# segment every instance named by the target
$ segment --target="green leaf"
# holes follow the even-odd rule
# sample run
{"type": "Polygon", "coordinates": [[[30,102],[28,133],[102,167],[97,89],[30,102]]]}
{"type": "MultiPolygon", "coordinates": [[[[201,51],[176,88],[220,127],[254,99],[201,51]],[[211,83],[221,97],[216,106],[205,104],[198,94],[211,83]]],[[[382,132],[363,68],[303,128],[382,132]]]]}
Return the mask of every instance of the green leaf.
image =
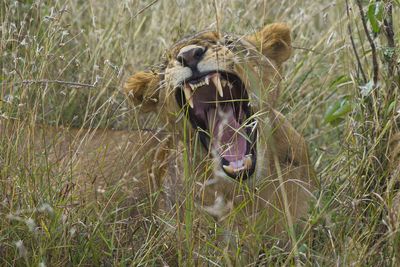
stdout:
{"type": "Polygon", "coordinates": [[[338,87],[343,84],[351,80],[347,75],[341,75],[336,78],[336,79],[332,81],[329,87],[331,88],[336,86],[337,87],[338,87]]]}
{"type": "Polygon", "coordinates": [[[382,22],[383,18],[383,14],[384,8],[382,3],[380,2],[379,2],[370,3],[370,4],[368,8],[367,16],[372,28],[372,29],[374,33],[379,33],[380,29],[380,25],[382,22]]]}
{"type": "Polygon", "coordinates": [[[384,59],[389,62],[392,60],[396,52],[395,48],[391,47],[386,47],[382,49],[384,50],[383,51],[384,59]]]}
{"type": "Polygon", "coordinates": [[[347,98],[343,98],[343,99],[337,101],[330,105],[327,110],[324,117],[324,122],[329,123],[334,125],[344,119],[345,115],[351,112],[352,108],[351,103],[347,98]]]}
{"type": "Polygon", "coordinates": [[[395,109],[396,105],[396,101],[392,101],[388,107],[386,114],[390,114],[395,109]]]}
{"type": "Polygon", "coordinates": [[[308,246],[304,243],[300,246],[299,245],[298,252],[301,253],[306,254],[308,250],[308,246]]]}

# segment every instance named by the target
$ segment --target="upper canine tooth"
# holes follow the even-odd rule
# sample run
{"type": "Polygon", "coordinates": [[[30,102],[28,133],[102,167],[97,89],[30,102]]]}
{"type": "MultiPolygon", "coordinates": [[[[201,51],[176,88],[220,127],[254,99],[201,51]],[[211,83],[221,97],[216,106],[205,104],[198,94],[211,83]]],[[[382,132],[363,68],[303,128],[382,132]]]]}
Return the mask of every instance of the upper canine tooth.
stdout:
{"type": "Polygon", "coordinates": [[[252,166],[252,162],[251,155],[250,153],[249,155],[247,155],[244,161],[244,163],[245,169],[249,170],[252,166]]]}
{"type": "MultiPolygon", "coordinates": [[[[185,97],[191,108],[195,107],[194,106],[192,96],[192,92],[190,88],[186,85],[185,87],[184,85],[184,91],[185,97]]],[[[194,88],[191,86],[190,86],[190,87],[194,88]]]]}
{"type": "MultiPolygon", "coordinates": [[[[189,84],[189,85],[193,91],[195,89],[195,85],[194,85],[190,83],[189,84]]],[[[185,88],[186,88],[186,87],[185,86],[185,88]]]]}
{"type": "Polygon", "coordinates": [[[234,168],[231,166],[223,165],[223,169],[228,173],[232,175],[234,174],[234,168]]]}
{"type": "Polygon", "coordinates": [[[222,96],[223,98],[223,90],[220,79],[218,74],[214,76],[213,75],[212,80],[221,98],[222,96]]]}

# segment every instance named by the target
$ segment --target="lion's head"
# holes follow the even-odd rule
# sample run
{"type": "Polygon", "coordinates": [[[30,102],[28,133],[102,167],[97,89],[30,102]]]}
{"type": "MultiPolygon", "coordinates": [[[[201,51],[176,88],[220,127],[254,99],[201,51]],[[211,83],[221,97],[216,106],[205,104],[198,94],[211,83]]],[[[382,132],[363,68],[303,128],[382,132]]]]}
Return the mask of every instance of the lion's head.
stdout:
{"type": "Polygon", "coordinates": [[[175,44],[166,52],[165,61],[161,68],[153,72],[139,72],[129,78],[125,85],[125,91],[135,104],[140,104],[143,111],[157,111],[165,123],[180,135],[176,127],[182,127],[179,120],[185,116],[190,121],[192,132],[196,132],[199,139],[204,149],[210,152],[213,159],[229,177],[245,179],[253,174],[257,163],[256,153],[257,145],[257,118],[263,107],[274,105],[278,94],[281,64],[288,59],[291,53],[290,29],[284,24],[276,23],[268,25],[255,34],[247,36],[239,36],[220,34],[215,32],[205,31],[183,39],[175,44]]]}

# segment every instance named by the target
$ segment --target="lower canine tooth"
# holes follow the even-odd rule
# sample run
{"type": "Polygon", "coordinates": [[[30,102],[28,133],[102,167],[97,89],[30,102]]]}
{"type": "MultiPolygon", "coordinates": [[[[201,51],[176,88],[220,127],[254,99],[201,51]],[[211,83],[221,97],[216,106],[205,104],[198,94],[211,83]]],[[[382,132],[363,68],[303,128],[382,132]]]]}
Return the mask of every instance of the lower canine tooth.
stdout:
{"type": "Polygon", "coordinates": [[[219,74],[216,75],[212,77],[212,81],[213,81],[216,88],[218,92],[220,97],[223,97],[223,90],[219,76],[219,74]]]}
{"type": "Polygon", "coordinates": [[[221,80],[221,83],[222,87],[226,87],[227,83],[227,81],[225,80],[221,80]]]}
{"type": "Polygon", "coordinates": [[[194,106],[192,96],[192,92],[190,88],[186,85],[185,87],[184,85],[184,91],[185,97],[191,108],[195,107],[194,106]]]}
{"type": "Polygon", "coordinates": [[[233,167],[229,166],[223,165],[224,170],[228,173],[232,175],[234,174],[234,170],[233,167]]]}
{"type": "Polygon", "coordinates": [[[252,161],[251,156],[247,156],[244,161],[245,169],[247,169],[247,170],[251,168],[252,166],[252,161]]]}

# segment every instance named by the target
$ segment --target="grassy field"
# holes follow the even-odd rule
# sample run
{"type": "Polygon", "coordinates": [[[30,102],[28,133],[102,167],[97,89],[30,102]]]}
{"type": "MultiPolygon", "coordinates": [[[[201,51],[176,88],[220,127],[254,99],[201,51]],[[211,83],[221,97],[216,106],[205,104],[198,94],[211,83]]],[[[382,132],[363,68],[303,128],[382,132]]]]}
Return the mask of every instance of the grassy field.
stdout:
{"type": "MultiPolygon", "coordinates": [[[[400,262],[400,211],[394,200],[399,188],[398,173],[390,173],[388,158],[391,152],[388,140],[398,131],[400,67],[399,47],[393,47],[385,34],[384,20],[389,21],[388,4],[393,3],[394,45],[400,42],[400,3],[396,1],[362,1],[369,35],[376,47],[372,49],[363,26],[356,0],[343,1],[306,0],[256,1],[183,1],[106,0],[20,1],[5,0],[0,3],[0,100],[0,119],[3,123],[8,120],[18,121],[12,140],[0,131],[0,266],[7,266],[88,266],[163,265],[169,252],[167,238],[157,217],[140,213],[132,218],[131,211],[150,204],[143,200],[138,208],[127,205],[125,200],[131,197],[129,190],[120,190],[120,183],[86,189],[88,196],[72,194],[80,181],[58,170],[57,164],[49,166],[41,153],[27,148],[21,153],[13,142],[32,128],[33,123],[44,125],[135,130],[140,128],[155,129],[159,126],[154,114],[139,116],[136,109],[129,106],[121,92],[122,85],[129,75],[159,63],[164,51],[175,41],[186,35],[203,29],[220,27],[222,31],[240,34],[252,33],[268,22],[286,22],[292,27],[293,55],[284,66],[285,77],[279,108],[308,141],[312,160],[317,171],[320,187],[316,193],[316,207],[310,208],[309,234],[298,242],[298,258],[276,247],[269,248],[266,256],[278,265],[341,266],[398,266],[400,262]],[[377,64],[372,62],[376,53],[377,64]]],[[[180,265],[193,264],[188,248],[180,246],[180,265]]],[[[229,266],[223,257],[209,254],[209,266],[229,266]]]]}

